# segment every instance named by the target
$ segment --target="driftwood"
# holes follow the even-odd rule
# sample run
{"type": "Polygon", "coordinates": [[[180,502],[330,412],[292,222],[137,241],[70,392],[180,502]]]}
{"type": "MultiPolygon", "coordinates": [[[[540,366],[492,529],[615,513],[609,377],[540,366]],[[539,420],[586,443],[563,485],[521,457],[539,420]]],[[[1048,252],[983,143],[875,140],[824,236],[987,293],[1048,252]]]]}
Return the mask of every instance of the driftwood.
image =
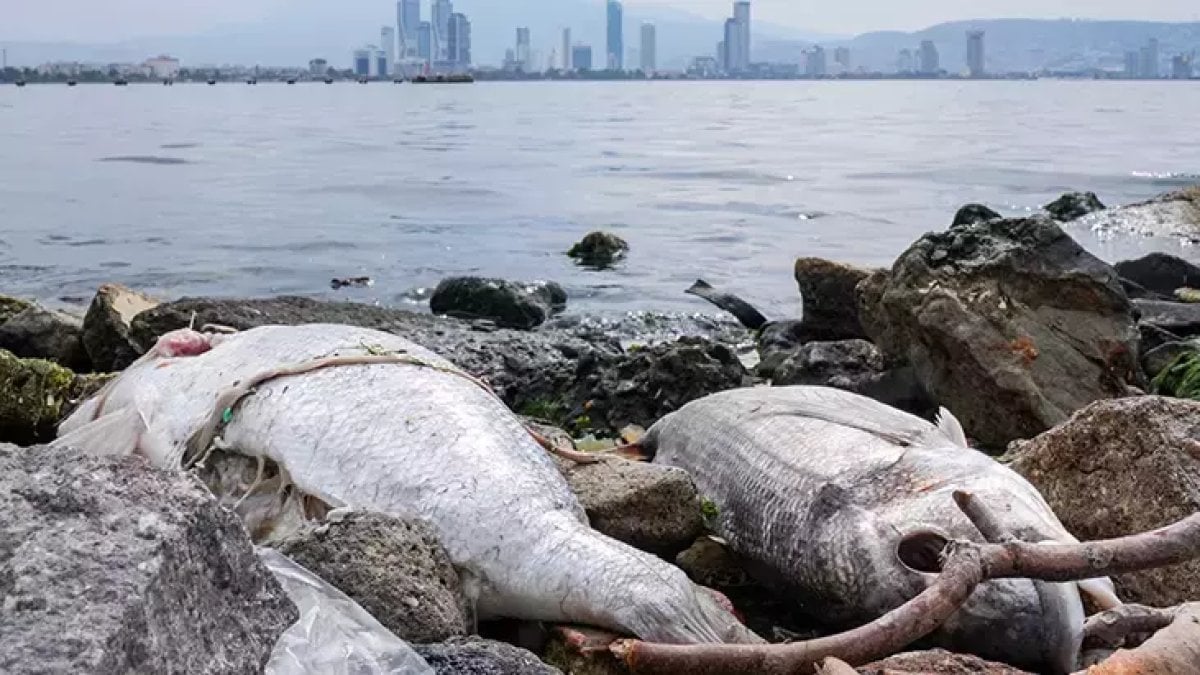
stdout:
{"type": "MultiPolygon", "coordinates": [[[[1162,610],[1172,615],[1172,622],[1136,649],[1118,651],[1105,661],[1088,669],[1084,675],[1194,675],[1200,672],[1200,603],[1191,603],[1169,610],[1162,610]]],[[[1132,618],[1128,624],[1136,630],[1151,625],[1132,618]]],[[[1154,617],[1160,619],[1162,615],[1154,617]]]]}
{"type": "Polygon", "coordinates": [[[1181,607],[1163,609],[1134,604],[1128,604],[1090,616],[1084,627],[1083,635],[1085,644],[1115,648],[1120,647],[1130,635],[1142,633],[1153,633],[1170,625],[1175,619],[1181,607]]]}
{"type": "MultiPolygon", "coordinates": [[[[1016,541],[993,543],[951,542],[944,551],[945,561],[938,579],[920,595],[869,624],[844,633],[803,642],[780,645],[666,645],[627,640],[614,643],[612,651],[633,673],[711,675],[757,672],[763,675],[812,674],[823,660],[832,656],[856,667],[889,656],[937,629],[961,606],[979,584],[991,578],[1026,578],[1057,582],[1076,581],[1172,565],[1200,557],[1200,512],[1168,527],[1146,533],[1109,540],[1077,544],[1032,544],[1016,541]]],[[[1140,659],[1168,658],[1159,652],[1173,650],[1172,644],[1196,645],[1196,663],[1200,661],[1200,630],[1178,620],[1136,651],[1128,652],[1140,659]],[[1178,626],[1177,635],[1163,635],[1178,626]]],[[[957,493],[954,500],[987,539],[1003,539],[1006,535],[982,503],[965,493],[957,493]]],[[[1106,670],[1106,675],[1132,671],[1106,670]]],[[[1196,672],[1163,670],[1154,673],[1196,672]]]]}

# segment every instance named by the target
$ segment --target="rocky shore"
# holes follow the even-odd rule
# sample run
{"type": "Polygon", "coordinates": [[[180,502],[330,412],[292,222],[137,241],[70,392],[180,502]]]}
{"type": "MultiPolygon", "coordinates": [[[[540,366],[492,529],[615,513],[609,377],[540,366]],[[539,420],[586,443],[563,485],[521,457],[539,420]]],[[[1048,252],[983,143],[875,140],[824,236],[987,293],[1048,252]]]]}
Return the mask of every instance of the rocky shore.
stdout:
{"type": "MultiPolygon", "coordinates": [[[[105,285],[79,315],[46,309],[23,299],[0,296],[0,498],[7,517],[0,528],[0,672],[260,672],[302,612],[254,550],[267,544],[350,598],[393,636],[414,645],[413,673],[621,673],[625,668],[574,628],[476,620],[467,587],[434,534],[422,524],[365,512],[329,513],[278,541],[249,530],[204,486],[213,476],[162,472],[135,458],[90,457],[45,447],[63,418],[172,330],[188,326],[246,330],[260,326],[338,323],[385,331],[423,345],[481,380],[530,424],[583,450],[608,451],[691,401],[722,391],[750,386],[818,385],[853,391],[930,420],[941,405],[958,417],[971,444],[999,458],[1035,484],[1069,530],[1084,541],[1148,531],[1200,511],[1200,308],[1200,267],[1163,253],[1110,265],[1083,250],[1069,234],[1078,227],[1200,236],[1200,187],[1109,210],[1095,194],[1072,193],[1046,206],[1046,214],[1009,220],[973,204],[911,245],[889,269],[861,269],[835,261],[801,257],[794,268],[804,316],[747,328],[728,318],[632,315],[616,321],[563,315],[570,298],[554,283],[469,278],[447,279],[434,294],[429,313],[295,297],[155,299],[119,285],[105,285]]],[[[696,582],[722,592],[757,633],[778,640],[812,637],[830,629],[807,620],[706,531],[711,507],[685,471],[611,456],[596,464],[558,463],[594,529],[679,565],[696,582]]],[[[1200,561],[1172,568],[1121,575],[1114,580],[1123,600],[1166,607],[1200,599],[1200,561]]],[[[1009,666],[939,651],[922,651],[859,667],[859,673],[1019,673],[1009,666]]],[[[628,244],[610,235],[591,233],[569,255],[598,270],[620,263],[628,244]]]]}

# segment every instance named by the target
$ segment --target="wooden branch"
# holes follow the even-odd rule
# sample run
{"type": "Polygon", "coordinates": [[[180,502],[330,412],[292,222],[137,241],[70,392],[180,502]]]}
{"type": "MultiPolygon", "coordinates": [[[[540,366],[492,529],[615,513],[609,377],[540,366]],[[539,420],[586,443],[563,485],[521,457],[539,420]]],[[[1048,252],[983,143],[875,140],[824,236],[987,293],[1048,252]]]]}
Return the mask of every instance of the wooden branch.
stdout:
{"type": "Polygon", "coordinates": [[[1105,661],[1088,669],[1085,675],[1189,675],[1197,672],[1197,666],[1200,662],[1200,603],[1190,603],[1174,609],[1173,621],[1136,649],[1118,651],[1105,661]]]}
{"type": "MultiPolygon", "coordinates": [[[[660,674],[687,672],[691,675],[733,675],[750,672],[766,675],[812,675],[821,660],[833,656],[855,666],[888,657],[937,629],[967,600],[978,584],[988,579],[1018,577],[1061,582],[1074,581],[1172,565],[1200,556],[1200,512],[1173,525],[1152,532],[1098,542],[1064,545],[1034,544],[1012,541],[1000,544],[953,542],[947,547],[944,568],[936,581],[918,596],[867,625],[840,634],[809,641],[782,645],[665,645],[630,640],[615,642],[611,650],[635,673],[660,674]]],[[[955,498],[982,533],[1001,538],[1004,529],[982,503],[965,493],[955,498]]]]}
{"type": "Polygon", "coordinates": [[[1180,609],[1179,607],[1162,609],[1133,604],[1126,604],[1094,615],[1086,621],[1083,632],[1084,642],[1091,645],[1115,648],[1120,647],[1129,635],[1141,633],[1152,633],[1168,626],[1173,622],[1180,609]]]}

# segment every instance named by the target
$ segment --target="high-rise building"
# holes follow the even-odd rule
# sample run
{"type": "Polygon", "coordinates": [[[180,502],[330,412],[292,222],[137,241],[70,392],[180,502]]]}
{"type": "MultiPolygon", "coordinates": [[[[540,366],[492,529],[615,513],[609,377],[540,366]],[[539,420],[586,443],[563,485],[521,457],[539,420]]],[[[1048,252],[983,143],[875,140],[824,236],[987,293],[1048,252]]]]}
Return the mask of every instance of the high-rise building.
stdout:
{"type": "Polygon", "coordinates": [[[623,8],[622,3],[618,0],[607,0],[607,38],[606,42],[607,58],[607,66],[609,70],[619,71],[624,70],[623,8]]]}
{"type": "Polygon", "coordinates": [[[360,49],[353,52],[353,66],[355,75],[362,77],[366,77],[370,75],[371,69],[371,65],[372,49],[360,49]]]}
{"type": "Polygon", "coordinates": [[[421,21],[418,26],[417,35],[417,58],[427,63],[433,61],[433,31],[431,22],[427,21],[421,21]]]}
{"type": "Polygon", "coordinates": [[[919,53],[919,73],[927,75],[932,75],[940,72],[940,56],[936,46],[931,40],[926,40],[921,42],[919,53]]]}
{"type": "Polygon", "coordinates": [[[843,73],[849,73],[851,70],[851,50],[847,47],[837,47],[834,52],[834,62],[839,67],[839,71],[843,73]]]}
{"type": "Polygon", "coordinates": [[[530,28],[526,27],[518,27],[516,30],[516,42],[514,54],[514,59],[519,70],[531,70],[533,66],[532,60],[530,28]]]}
{"type": "Polygon", "coordinates": [[[748,71],[751,63],[751,3],[747,0],[742,0],[734,3],[734,18],[738,24],[740,31],[738,46],[737,59],[738,71],[748,71]]]}
{"type": "Polygon", "coordinates": [[[717,43],[715,63],[718,71],[724,73],[729,71],[728,54],[726,46],[726,42],[723,40],[717,43]]]}
{"type": "Polygon", "coordinates": [[[825,49],[819,45],[813,47],[805,52],[805,72],[808,77],[824,77],[827,73],[827,61],[825,49]]]}
{"type": "Polygon", "coordinates": [[[390,67],[386,50],[380,49],[375,49],[373,53],[373,69],[371,75],[379,77],[387,77],[390,72],[390,67]]]}
{"type": "Polygon", "coordinates": [[[1139,74],[1142,78],[1157,79],[1160,75],[1160,60],[1159,39],[1152,38],[1148,42],[1140,51],[1140,61],[1139,74]]]}
{"type": "Polygon", "coordinates": [[[582,72],[592,70],[593,64],[593,57],[592,48],[587,45],[575,45],[572,49],[572,62],[574,69],[582,72]]]}
{"type": "Polygon", "coordinates": [[[433,0],[431,20],[432,28],[432,61],[447,61],[448,47],[448,37],[450,17],[453,13],[453,5],[451,0],[433,0]]]}
{"type": "Polygon", "coordinates": [[[564,28],[562,34],[562,70],[567,71],[572,70],[571,28],[564,28]]]}
{"type": "Polygon", "coordinates": [[[396,29],[389,26],[384,26],[381,30],[381,41],[387,62],[389,72],[397,61],[396,54],[396,48],[397,44],[396,35],[396,29]]]}
{"type": "Polygon", "coordinates": [[[399,44],[399,57],[403,60],[419,58],[419,31],[421,23],[421,0],[400,0],[397,4],[397,25],[399,44]]]}
{"type": "Polygon", "coordinates": [[[309,65],[309,71],[312,76],[324,76],[328,70],[328,63],[326,59],[320,58],[310,60],[309,65]]]}
{"type": "Polygon", "coordinates": [[[1131,51],[1125,53],[1124,70],[1125,77],[1133,79],[1139,77],[1140,71],[1140,60],[1141,56],[1138,51],[1131,51]]]}
{"type": "Polygon", "coordinates": [[[907,49],[902,49],[898,55],[896,69],[898,73],[911,73],[915,71],[915,61],[912,50],[907,49]]]}
{"type": "Polygon", "coordinates": [[[724,31],[723,52],[722,61],[727,73],[740,73],[744,72],[740,59],[742,34],[737,19],[730,18],[725,21],[724,31]]]}
{"type": "Polygon", "coordinates": [[[450,18],[448,33],[448,49],[447,60],[451,62],[456,66],[464,68],[470,66],[472,61],[471,54],[471,24],[465,15],[461,13],[453,13],[450,18]]]}
{"type": "Polygon", "coordinates": [[[984,39],[985,35],[984,31],[969,31],[967,34],[967,60],[968,70],[971,77],[980,77],[984,76],[986,72],[985,65],[985,50],[984,39]]]}
{"type": "Polygon", "coordinates": [[[640,56],[640,66],[642,71],[647,74],[650,74],[657,70],[657,57],[656,28],[654,24],[648,23],[643,23],[641,27],[640,56]]]}

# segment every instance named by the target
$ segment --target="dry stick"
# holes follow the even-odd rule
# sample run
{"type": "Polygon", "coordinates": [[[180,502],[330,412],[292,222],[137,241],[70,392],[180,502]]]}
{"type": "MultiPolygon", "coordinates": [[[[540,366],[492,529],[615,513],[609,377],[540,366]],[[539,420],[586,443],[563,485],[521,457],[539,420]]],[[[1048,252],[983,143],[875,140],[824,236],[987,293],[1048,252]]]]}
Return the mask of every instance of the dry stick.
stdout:
{"type": "MultiPolygon", "coordinates": [[[[1121,538],[1080,544],[1029,544],[1021,542],[982,545],[969,542],[953,542],[946,548],[946,562],[937,580],[918,596],[867,625],[839,634],[810,641],[781,645],[667,645],[628,640],[615,643],[612,650],[635,673],[661,674],[684,672],[694,675],[711,675],[753,672],[765,675],[814,674],[816,663],[831,655],[856,666],[889,656],[937,629],[964,603],[978,584],[988,579],[1017,577],[1061,582],[1074,581],[1177,564],[1200,556],[1200,512],[1166,528],[1121,538]]],[[[980,531],[996,533],[998,520],[989,515],[985,506],[966,493],[956,498],[980,531]]]]}
{"type": "Polygon", "coordinates": [[[1130,675],[1135,673],[1145,675],[1195,675],[1200,669],[1200,603],[1189,603],[1173,609],[1175,615],[1173,621],[1136,649],[1118,651],[1105,661],[1077,675],[1130,675]]]}
{"type": "Polygon", "coordinates": [[[1174,621],[1180,609],[1179,607],[1163,609],[1134,604],[1127,604],[1094,615],[1086,621],[1083,631],[1083,635],[1085,643],[1114,648],[1119,647],[1129,635],[1140,633],[1152,633],[1168,626],[1174,621]]]}

